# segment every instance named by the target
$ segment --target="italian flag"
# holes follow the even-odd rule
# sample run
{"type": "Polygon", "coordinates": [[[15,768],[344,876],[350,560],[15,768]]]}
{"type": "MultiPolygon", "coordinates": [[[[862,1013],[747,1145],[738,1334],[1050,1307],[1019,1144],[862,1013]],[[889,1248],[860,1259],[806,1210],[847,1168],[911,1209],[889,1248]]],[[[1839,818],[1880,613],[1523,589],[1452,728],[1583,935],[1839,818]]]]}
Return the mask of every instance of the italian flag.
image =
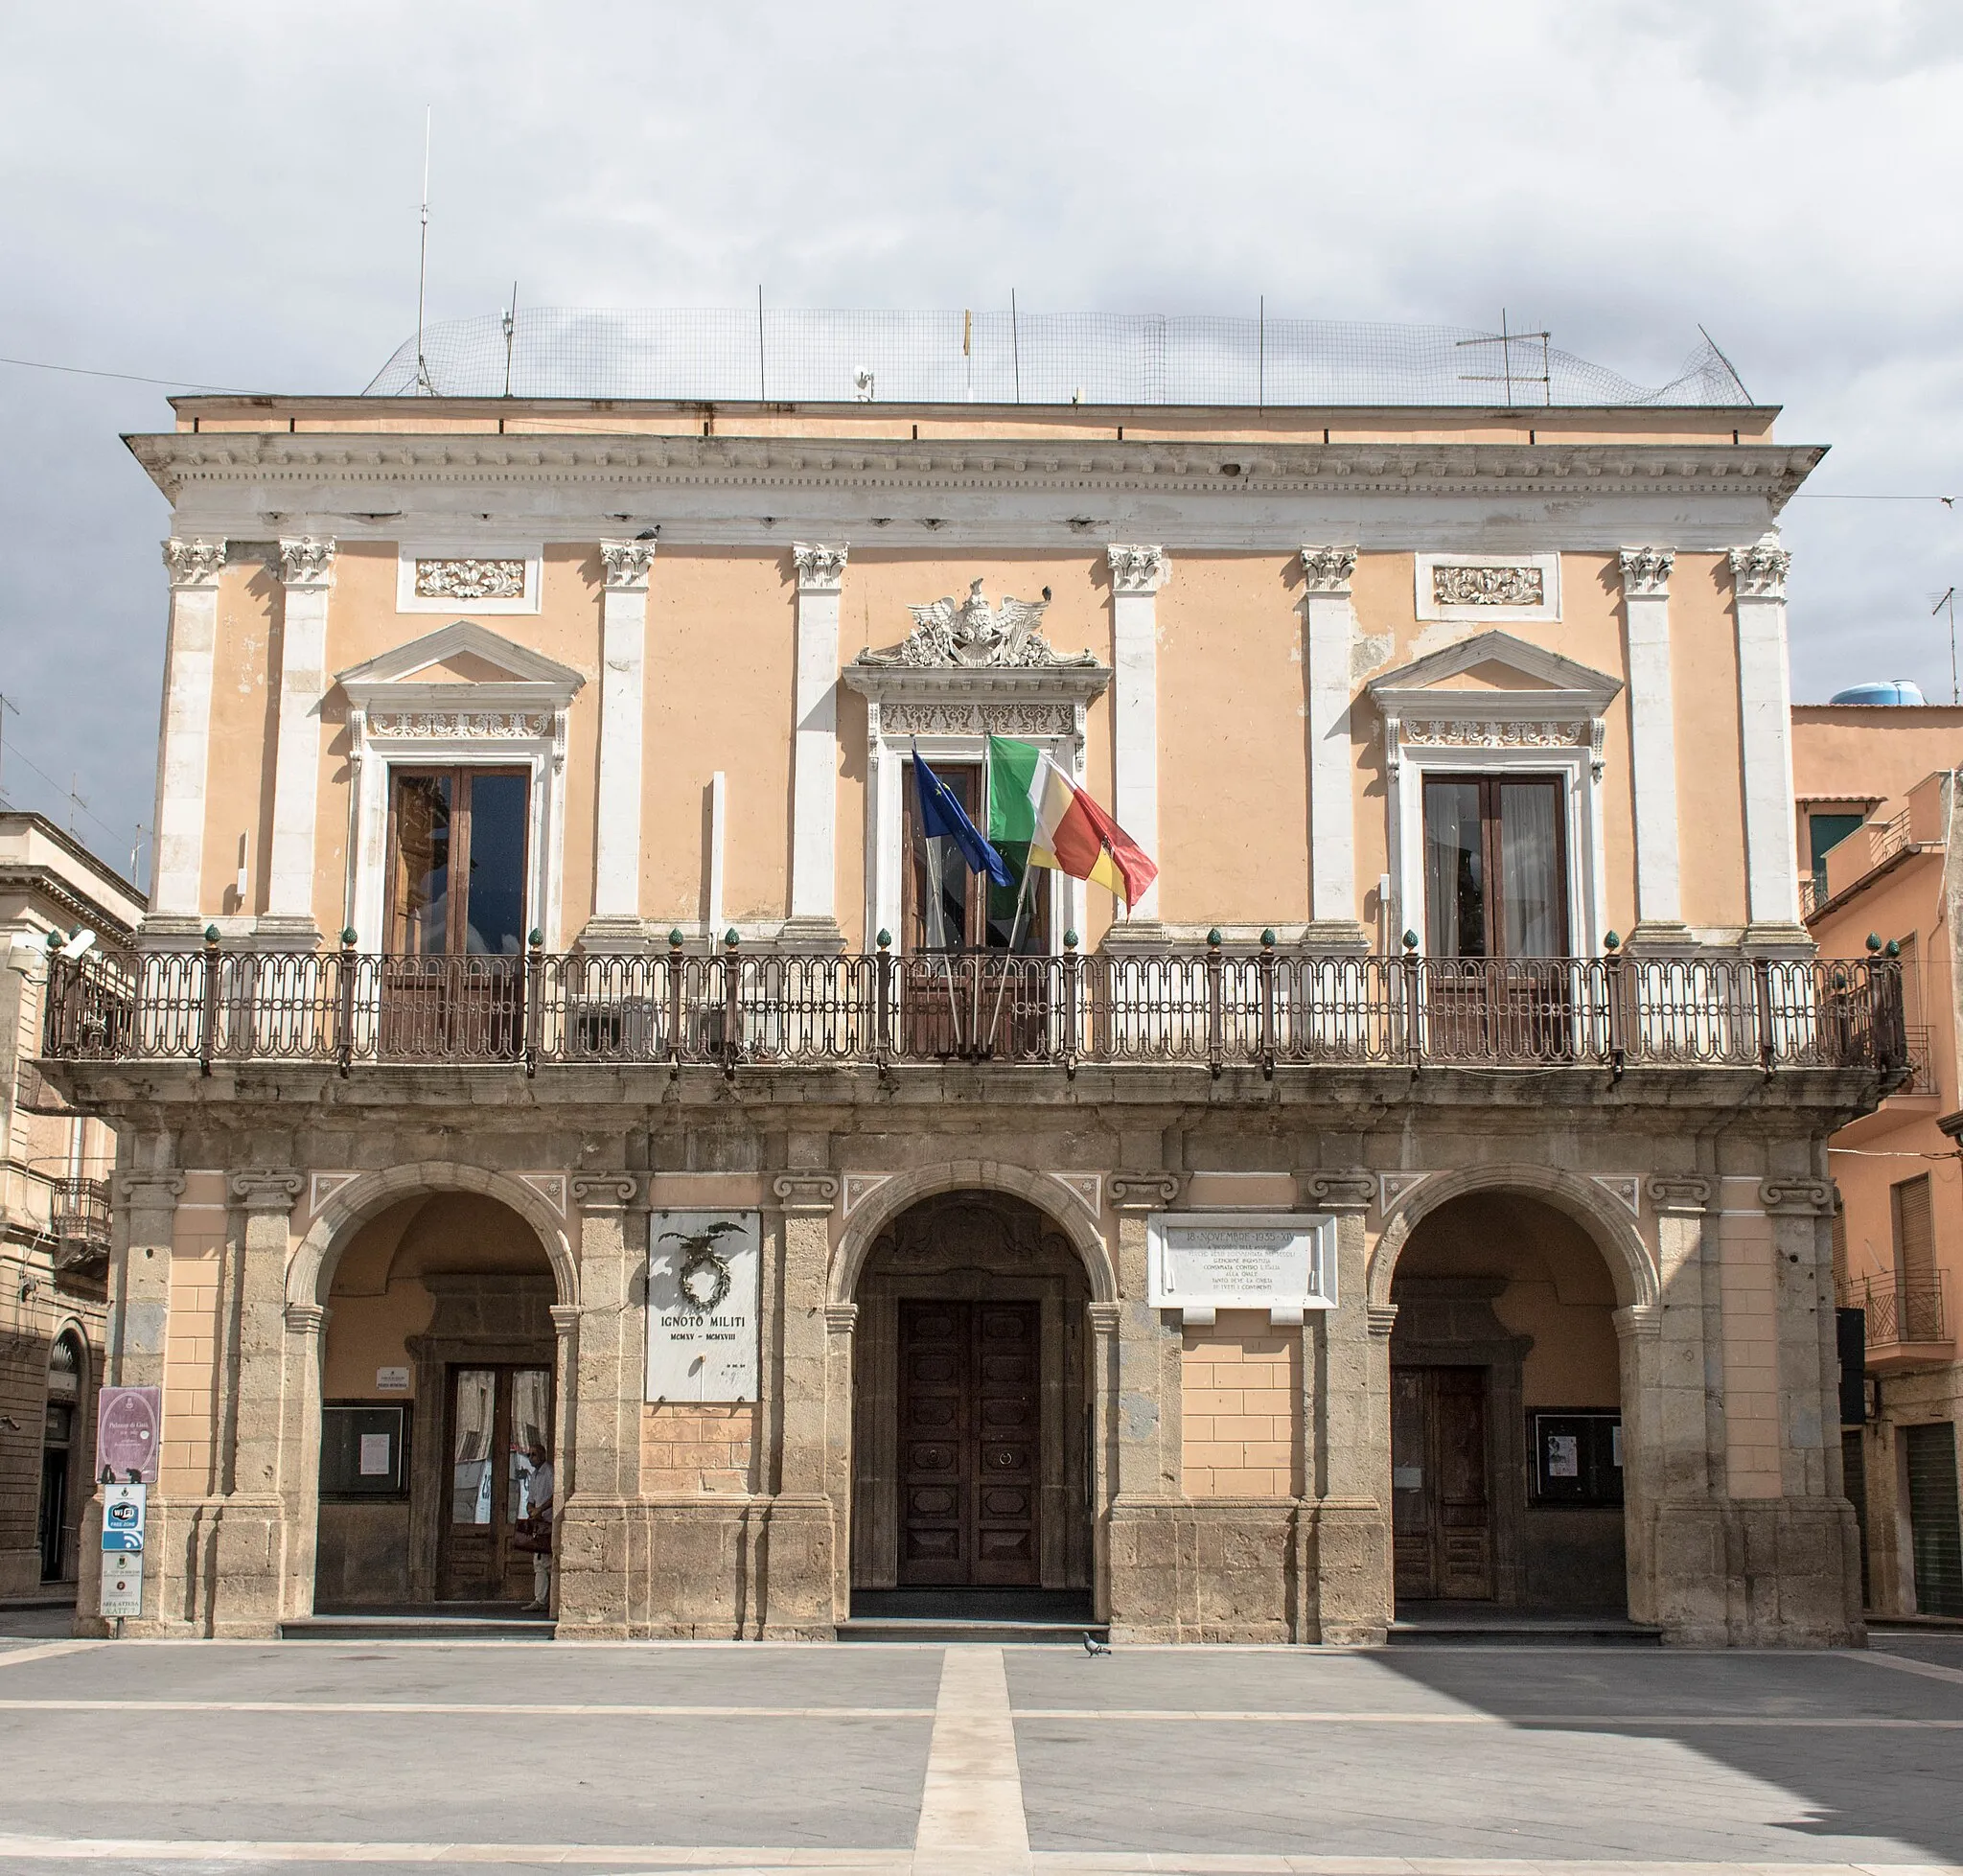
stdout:
{"type": "Polygon", "coordinates": [[[990,843],[1028,845],[1029,865],[1051,869],[1105,888],[1132,907],[1157,875],[1158,868],[1116,822],[1046,753],[1028,742],[989,737],[988,832],[990,843]]]}

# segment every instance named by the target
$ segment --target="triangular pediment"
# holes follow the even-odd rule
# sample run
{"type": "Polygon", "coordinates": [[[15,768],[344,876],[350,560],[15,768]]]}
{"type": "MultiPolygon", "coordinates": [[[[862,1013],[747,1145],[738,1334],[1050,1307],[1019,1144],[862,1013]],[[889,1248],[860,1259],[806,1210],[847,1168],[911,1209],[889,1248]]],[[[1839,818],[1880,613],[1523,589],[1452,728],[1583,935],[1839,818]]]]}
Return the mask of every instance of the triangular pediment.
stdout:
{"type": "Polygon", "coordinates": [[[1622,689],[1621,680],[1498,630],[1480,634],[1371,680],[1365,688],[1388,715],[1420,708],[1490,704],[1502,698],[1577,710],[1596,717],[1622,689]]]}
{"type": "Polygon", "coordinates": [[[586,681],[578,670],[465,618],[424,635],[339,674],[335,680],[352,698],[373,690],[377,684],[540,684],[568,700],[586,681]]]}

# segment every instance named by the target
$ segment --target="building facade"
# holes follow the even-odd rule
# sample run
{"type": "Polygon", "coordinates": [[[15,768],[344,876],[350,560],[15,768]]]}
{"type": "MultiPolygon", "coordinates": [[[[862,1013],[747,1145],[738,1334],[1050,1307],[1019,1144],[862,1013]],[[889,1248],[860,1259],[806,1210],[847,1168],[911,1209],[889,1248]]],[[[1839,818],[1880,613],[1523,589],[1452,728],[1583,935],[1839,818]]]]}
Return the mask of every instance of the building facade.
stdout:
{"type": "Polygon", "coordinates": [[[1959,1177],[1958,1006],[1951,929],[1963,889],[1955,842],[1955,763],[1963,752],[1963,708],[1835,704],[1794,709],[1794,751],[1808,919],[1824,958],[1860,959],[1873,943],[1901,961],[1909,1073],[1876,1109],[1836,1134],[1828,1150],[1840,1209],[1835,1222],[1835,1276],[1841,1308],[1859,1312],[1867,1388],[1842,1405],[1848,1495],[1861,1516],[1867,1606],[1880,1614],[1963,1616],[1963,1516],[1959,1516],[1958,1450],[1963,1391],[1953,1311],[1963,1276],[1963,1177],[1959,1177]]]}
{"type": "Polygon", "coordinates": [[[1049,1590],[1127,1638],[1370,1641],[1411,1604],[1613,1610],[1682,1642],[1837,1644],[1859,1633],[1859,1540],[1840,1469],[1827,1141],[1901,1073],[1899,975],[1886,960],[1822,970],[1799,915],[1778,512],[1820,452],[1777,443],[1766,409],[1291,410],[197,398],[131,449],[173,506],[155,894],[134,955],[64,971],[46,1072],[119,1127],[115,1379],[165,1390],[141,1633],[260,1634],[318,1609],[519,1600],[533,1448],[558,1471],[553,1605],[562,1634],[827,1637],[900,1593],[1049,1590]],[[1112,813],[1160,868],[1136,905],[1041,869],[1011,892],[930,874],[912,826],[918,760],[983,815],[990,735],[1036,745],[1112,813]]]}
{"type": "Polygon", "coordinates": [[[74,949],[85,933],[111,949],[127,949],[144,911],[144,897],[77,842],[35,813],[0,811],[0,944],[8,948],[0,980],[0,1111],[7,1146],[0,1197],[0,1601],[63,1600],[75,1594],[81,1556],[81,1528],[90,1494],[95,1392],[104,1362],[114,1139],[106,1124],[79,1111],[35,1066],[41,1043],[51,944],[74,949]]]}

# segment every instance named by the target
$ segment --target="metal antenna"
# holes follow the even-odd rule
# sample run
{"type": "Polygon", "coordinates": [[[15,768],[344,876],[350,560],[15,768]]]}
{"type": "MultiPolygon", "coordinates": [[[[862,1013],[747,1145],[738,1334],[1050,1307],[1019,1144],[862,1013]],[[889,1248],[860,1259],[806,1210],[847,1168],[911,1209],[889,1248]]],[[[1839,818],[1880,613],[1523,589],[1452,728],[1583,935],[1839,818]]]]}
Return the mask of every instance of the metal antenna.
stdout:
{"type": "Polygon", "coordinates": [[[79,838],[79,833],[76,823],[78,813],[88,808],[88,802],[79,795],[79,772],[72,772],[69,797],[71,807],[69,822],[69,832],[72,838],[79,838]]]}
{"type": "Polygon", "coordinates": [[[764,288],[760,283],[757,291],[757,332],[759,373],[759,402],[767,402],[767,382],[765,362],[764,312],[764,288]]]}
{"type": "Polygon", "coordinates": [[[1514,402],[1513,389],[1516,380],[1523,384],[1537,382],[1543,386],[1543,402],[1551,405],[1550,331],[1542,330],[1527,333],[1511,332],[1508,310],[1502,309],[1502,332],[1497,337],[1482,336],[1455,341],[1455,349],[1494,344],[1501,345],[1502,372],[1495,374],[1460,373],[1460,381],[1469,382],[1504,382],[1507,405],[1511,408],[1514,402]],[[1542,369],[1537,378],[1524,371],[1515,374],[1512,364],[1513,343],[1539,341],[1542,353],[1542,369]]]}
{"type": "Polygon", "coordinates": [[[1263,293],[1259,296],[1258,312],[1258,407],[1264,407],[1265,315],[1265,297],[1263,293]]]}
{"type": "Polygon", "coordinates": [[[420,220],[419,285],[418,292],[416,389],[418,394],[434,395],[427,369],[424,344],[425,309],[426,305],[429,166],[433,106],[426,106],[425,159],[420,220]]]}
{"type": "MultiPolygon", "coordinates": [[[[15,715],[19,714],[17,706],[4,693],[0,693],[0,789],[4,789],[4,720],[6,711],[12,711],[15,715]]],[[[4,804],[4,793],[0,793],[0,804],[4,804]]]]}
{"type": "Polygon", "coordinates": [[[501,321],[506,352],[504,385],[504,396],[508,398],[511,394],[512,362],[515,335],[518,284],[515,279],[510,305],[501,321]]]}
{"type": "Polygon", "coordinates": [[[1950,636],[1952,674],[1952,706],[1963,700],[1959,698],[1956,629],[1955,624],[1955,586],[1951,585],[1936,601],[1931,611],[1931,617],[1947,609],[1950,616],[1950,636]]]}

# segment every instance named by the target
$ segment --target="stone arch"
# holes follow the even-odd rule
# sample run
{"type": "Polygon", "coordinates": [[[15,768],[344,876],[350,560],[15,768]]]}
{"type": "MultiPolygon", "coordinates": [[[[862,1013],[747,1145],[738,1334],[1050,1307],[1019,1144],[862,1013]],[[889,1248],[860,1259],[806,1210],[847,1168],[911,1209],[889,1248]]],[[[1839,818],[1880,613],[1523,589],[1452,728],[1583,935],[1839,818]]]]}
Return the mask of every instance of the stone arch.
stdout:
{"type": "Polygon", "coordinates": [[[929,1197],[955,1191],[985,1191],[1014,1195],[1031,1205],[1064,1236],[1085,1269],[1095,1304],[1118,1301],[1119,1291],[1116,1272],[1103,1238],[1083,1207],[1053,1180],[1027,1169],[986,1159],[950,1162],[888,1178],[856,1207],[843,1228],[832,1260],[827,1301],[835,1305],[851,1305],[862,1270],[882,1232],[911,1207],[929,1197]]]}
{"type": "Polygon", "coordinates": [[[572,1306],[578,1302],[578,1271],[565,1221],[537,1191],[515,1176],[457,1162],[427,1161],[361,1174],[331,1193],[306,1233],[289,1264],[286,1291],[287,1306],[326,1306],[337,1261],[362,1224],[404,1198],[445,1193],[469,1193],[490,1197],[521,1216],[537,1235],[551,1265],[560,1305],[572,1306]]]}
{"type": "Polygon", "coordinates": [[[1368,1302],[1374,1308],[1390,1306],[1395,1266],[1414,1229],[1426,1216],[1456,1198],[1479,1192],[1513,1193],[1536,1198],[1567,1216],[1590,1237],[1610,1271],[1619,1306],[1642,1315],[1653,1310],[1660,1302],[1660,1285],[1654,1262],[1633,1217],[1603,1190],[1582,1175],[1536,1165],[1505,1164],[1430,1175],[1414,1188],[1396,1209],[1379,1237],[1368,1269],[1368,1302]]]}

